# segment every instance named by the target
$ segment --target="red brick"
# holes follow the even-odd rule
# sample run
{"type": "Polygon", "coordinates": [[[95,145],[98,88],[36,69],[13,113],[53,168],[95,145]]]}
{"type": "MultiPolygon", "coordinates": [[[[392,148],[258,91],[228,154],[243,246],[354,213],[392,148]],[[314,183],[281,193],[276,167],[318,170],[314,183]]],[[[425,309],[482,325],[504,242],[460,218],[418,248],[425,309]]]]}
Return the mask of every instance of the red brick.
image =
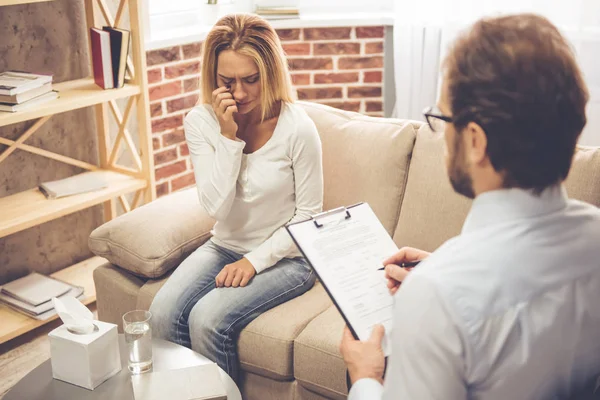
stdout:
{"type": "Polygon", "coordinates": [[[338,28],[304,28],[304,40],[320,40],[343,39],[350,39],[351,29],[353,28],[347,27],[342,27],[338,28]]]}
{"type": "Polygon", "coordinates": [[[375,42],[367,43],[365,45],[365,54],[382,54],[384,51],[384,45],[383,41],[379,42],[375,42]]]}
{"type": "Polygon", "coordinates": [[[333,98],[342,98],[342,88],[338,87],[330,87],[328,88],[302,88],[297,90],[298,94],[298,99],[301,100],[328,99],[333,98]]]}
{"type": "Polygon", "coordinates": [[[300,38],[300,29],[277,29],[276,31],[281,41],[299,40],[300,38]]]}
{"type": "Polygon", "coordinates": [[[194,43],[185,45],[182,46],[183,55],[185,59],[196,58],[200,58],[202,53],[202,42],[198,42],[194,43]]]}
{"type": "MultiPolygon", "coordinates": [[[[152,132],[155,133],[163,132],[167,130],[177,128],[183,125],[183,115],[175,115],[168,117],[152,121],[152,132]]],[[[170,145],[165,142],[164,145],[166,146],[170,145]]]]}
{"type": "Polygon", "coordinates": [[[360,54],[360,43],[343,43],[314,43],[313,46],[315,55],[327,55],[350,54],[360,54]]]}
{"type": "Polygon", "coordinates": [[[160,138],[158,137],[153,137],[152,140],[153,146],[153,150],[155,151],[161,148],[160,138]]]}
{"type": "Polygon", "coordinates": [[[150,69],[147,71],[148,83],[150,84],[160,82],[163,78],[162,72],[162,68],[153,68],[155,69],[150,69]]]}
{"type": "Polygon", "coordinates": [[[158,100],[166,97],[170,97],[182,93],[182,88],[181,81],[176,81],[150,87],[149,92],[150,101],[158,100]]]}
{"type": "Polygon", "coordinates": [[[364,82],[367,83],[381,83],[383,80],[382,71],[365,71],[363,72],[364,76],[364,82]]]}
{"type": "Polygon", "coordinates": [[[192,186],[195,184],[195,179],[194,174],[195,173],[191,172],[187,174],[172,180],[171,183],[173,193],[174,192],[184,188],[192,186]]]}
{"type": "Polygon", "coordinates": [[[157,197],[160,197],[165,195],[169,193],[169,182],[166,182],[156,185],[156,193],[157,197]]]}
{"type": "Polygon", "coordinates": [[[310,83],[310,74],[291,74],[292,82],[295,85],[309,85],[310,83]]]}
{"type": "Polygon", "coordinates": [[[287,56],[306,55],[310,55],[310,43],[285,43],[282,45],[285,52],[287,56]]]}
{"type": "Polygon", "coordinates": [[[369,112],[378,112],[383,111],[383,105],[382,101],[367,101],[366,104],[366,111],[369,112]]]}
{"type": "Polygon", "coordinates": [[[168,146],[179,143],[185,142],[185,134],[183,129],[181,128],[182,129],[177,129],[176,131],[163,135],[163,146],[167,147],[168,146]]]}
{"type": "Polygon", "coordinates": [[[171,62],[181,60],[181,52],[179,46],[172,46],[174,47],[165,48],[151,51],[147,52],[147,66],[149,66],[171,62]]]}
{"type": "Polygon", "coordinates": [[[288,60],[291,71],[306,70],[329,70],[333,69],[333,62],[332,58],[327,57],[325,58],[296,58],[288,60]]]}
{"type": "Polygon", "coordinates": [[[360,104],[362,104],[358,101],[349,101],[347,102],[321,102],[321,103],[338,109],[357,112],[360,110],[360,104]]]}
{"type": "Polygon", "coordinates": [[[349,83],[358,82],[359,78],[359,72],[348,72],[346,73],[337,73],[319,74],[315,74],[314,79],[314,84],[338,83],[349,83]]]}
{"type": "Polygon", "coordinates": [[[189,78],[191,79],[186,79],[183,84],[184,92],[188,92],[195,91],[199,90],[199,78],[189,78]]]}
{"type": "Polygon", "coordinates": [[[187,169],[185,159],[172,164],[163,167],[155,168],[155,180],[161,180],[169,177],[183,172],[187,169]]]}
{"type": "Polygon", "coordinates": [[[355,69],[378,68],[382,68],[384,64],[383,56],[376,56],[374,57],[343,57],[339,59],[338,66],[340,70],[347,69],[355,69]]]}
{"type": "Polygon", "coordinates": [[[173,161],[177,159],[177,151],[176,147],[171,149],[165,150],[160,152],[154,153],[154,165],[158,165],[173,161]]]}
{"type": "Polygon", "coordinates": [[[382,88],[379,86],[365,86],[361,87],[348,87],[348,98],[359,98],[382,97],[382,88]]]}
{"type": "Polygon", "coordinates": [[[189,149],[187,145],[187,143],[182,143],[179,147],[179,152],[181,156],[188,156],[189,154],[189,149]]]}
{"type": "Polygon", "coordinates": [[[178,111],[191,109],[195,106],[198,100],[198,95],[195,94],[167,101],[167,113],[174,113],[178,111]]]}
{"type": "Polygon", "coordinates": [[[357,27],[356,30],[356,34],[357,38],[383,38],[384,36],[384,27],[382,26],[372,26],[370,27],[357,27]]]}
{"type": "Polygon", "coordinates": [[[155,102],[150,104],[150,109],[151,117],[157,117],[163,115],[162,104],[161,102],[155,102]]]}
{"type": "Polygon", "coordinates": [[[165,67],[165,77],[168,79],[172,79],[182,77],[188,75],[198,74],[200,71],[200,61],[192,61],[171,66],[165,67]]]}

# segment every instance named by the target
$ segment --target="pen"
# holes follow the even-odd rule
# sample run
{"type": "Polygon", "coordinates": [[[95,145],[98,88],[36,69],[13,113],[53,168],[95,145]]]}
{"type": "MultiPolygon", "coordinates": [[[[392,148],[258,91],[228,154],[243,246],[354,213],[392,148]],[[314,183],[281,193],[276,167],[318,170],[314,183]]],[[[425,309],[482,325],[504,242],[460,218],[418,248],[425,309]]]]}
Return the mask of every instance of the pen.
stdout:
{"type": "MultiPolygon", "coordinates": [[[[415,267],[421,262],[419,259],[419,261],[405,262],[398,265],[402,268],[408,268],[415,267]]],[[[382,267],[377,270],[385,270],[385,267],[382,267]]]]}

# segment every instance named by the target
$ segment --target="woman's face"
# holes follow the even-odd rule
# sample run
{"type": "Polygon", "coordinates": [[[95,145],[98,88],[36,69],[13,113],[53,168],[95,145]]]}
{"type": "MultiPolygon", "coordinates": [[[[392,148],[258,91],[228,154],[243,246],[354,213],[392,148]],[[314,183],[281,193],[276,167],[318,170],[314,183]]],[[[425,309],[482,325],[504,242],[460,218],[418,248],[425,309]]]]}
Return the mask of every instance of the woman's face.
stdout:
{"type": "Polygon", "coordinates": [[[254,61],[248,56],[240,54],[232,50],[225,50],[220,53],[217,60],[217,82],[218,86],[229,86],[234,99],[237,104],[239,114],[247,114],[255,109],[260,108],[261,89],[259,71],[254,61]]]}

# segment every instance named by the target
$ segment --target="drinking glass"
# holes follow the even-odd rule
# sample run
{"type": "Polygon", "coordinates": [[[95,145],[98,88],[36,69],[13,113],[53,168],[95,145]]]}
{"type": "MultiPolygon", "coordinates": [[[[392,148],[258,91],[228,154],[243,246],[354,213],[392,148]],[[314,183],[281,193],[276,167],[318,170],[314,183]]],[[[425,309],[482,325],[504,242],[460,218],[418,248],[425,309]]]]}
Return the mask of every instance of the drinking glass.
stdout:
{"type": "Polygon", "coordinates": [[[123,329],[125,333],[125,337],[128,348],[129,356],[128,368],[132,374],[140,374],[149,371],[152,367],[153,360],[152,353],[152,335],[150,323],[152,315],[149,311],[139,310],[134,310],[123,315],[123,329]]]}

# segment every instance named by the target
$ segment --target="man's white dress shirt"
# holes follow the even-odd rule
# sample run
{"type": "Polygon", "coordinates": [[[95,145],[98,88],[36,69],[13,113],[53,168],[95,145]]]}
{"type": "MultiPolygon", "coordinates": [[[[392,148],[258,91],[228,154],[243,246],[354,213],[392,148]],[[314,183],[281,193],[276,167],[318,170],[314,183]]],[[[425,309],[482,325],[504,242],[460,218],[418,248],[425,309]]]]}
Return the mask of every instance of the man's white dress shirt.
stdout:
{"type": "Polygon", "coordinates": [[[361,379],[352,387],[349,400],[400,399],[404,400],[453,399],[518,400],[567,398],[600,373],[600,210],[588,204],[569,199],[560,185],[545,190],[539,197],[528,191],[513,189],[486,192],[475,199],[460,235],[448,241],[410,273],[395,296],[392,350],[383,386],[371,379],[361,379]]]}

